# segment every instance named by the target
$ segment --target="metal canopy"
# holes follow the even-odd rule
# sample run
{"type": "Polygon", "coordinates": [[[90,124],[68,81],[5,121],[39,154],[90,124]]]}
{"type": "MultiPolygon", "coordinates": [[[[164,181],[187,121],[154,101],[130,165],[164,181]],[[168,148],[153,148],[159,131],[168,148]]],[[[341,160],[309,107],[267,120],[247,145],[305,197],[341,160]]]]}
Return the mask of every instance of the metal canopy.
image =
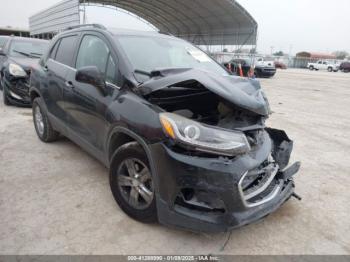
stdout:
{"type": "Polygon", "coordinates": [[[249,13],[239,4],[234,0],[78,0],[83,4],[97,4],[113,6],[117,7],[132,13],[147,21],[160,30],[185,39],[199,45],[256,45],[257,37],[257,23],[249,13]]]}

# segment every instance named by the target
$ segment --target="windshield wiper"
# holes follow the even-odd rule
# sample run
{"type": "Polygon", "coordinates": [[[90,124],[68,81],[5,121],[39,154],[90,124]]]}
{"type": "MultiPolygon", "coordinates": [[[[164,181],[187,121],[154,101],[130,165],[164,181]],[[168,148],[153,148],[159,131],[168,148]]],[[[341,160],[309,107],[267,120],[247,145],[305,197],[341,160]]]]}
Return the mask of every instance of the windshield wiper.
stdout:
{"type": "Polygon", "coordinates": [[[149,72],[142,70],[137,69],[133,71],[135,72],[134,73],[145,75],[149,77],[152,77],[152,74],[153,73],[149,72]]]}
{"type": "Polygon", "coordinates": [[[28,57],[32,57],[32,55],[21,51],[15,50],[12,51],[23,55],[28,57]]]}
{"type": "Polygon", "coordinates": [[[30,54],[37,57],[41,57],[43,54],[32,52],[30,54]]]}

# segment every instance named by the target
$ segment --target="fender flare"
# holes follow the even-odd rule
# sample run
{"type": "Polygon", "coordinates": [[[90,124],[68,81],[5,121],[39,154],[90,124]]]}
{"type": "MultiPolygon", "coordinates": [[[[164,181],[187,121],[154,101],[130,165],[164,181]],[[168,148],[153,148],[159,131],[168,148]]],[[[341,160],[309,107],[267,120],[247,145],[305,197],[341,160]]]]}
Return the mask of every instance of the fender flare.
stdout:
{"type": "MultiPolygon", "coordinates": [[[[108,137],[107,144],[107,152],[110,152],[109,151],[109,147],[111,139],[114,134],[119,133],[130,136],[132,138],[138,143],[139,143],[145,152],[150,166],[152,175],[157,176],[157,173],[158,174],[151,151],[148,145],[144,139],[140,136],[134,132],[126,128],[121,126],[113,127],[108,137]]],[[[113,152],[110,157],[108,153],[107,154],[108,156],[107,163],[109,169],[111,164],[113,157],[114,159],[115,152],[113,152]]],[[[154,180],[156,184],[155,186],[156,190],[156,197],[158,197],[158,188],[159,184],[158,179],[157,177],[154,180]]]]}
{"type": "Polygon", "coordinates": [[[148,145],[144,139],[140,136],[134,132],[127,128],[121,126],[113,127],[108,137],[107,143],[106,147],[108,156],[108,165],[109,167],[114,156],[114,151],[109,157],[109,149],[110,143],[112,136],[118,133],[119,133],[130,136],[132,138],[141,145],[147,156],[148,160],[149,160],[152,171],[154,170],[154,163],[152,155],[148,145]]]}
{"type": "Polygon", "coordinates": [[[34,92],[38,93],[41,98],[42,96],[42,95],[38,88],[31,86],[29,89],[29,94],[31,97],[31,93],[34,92]]]}

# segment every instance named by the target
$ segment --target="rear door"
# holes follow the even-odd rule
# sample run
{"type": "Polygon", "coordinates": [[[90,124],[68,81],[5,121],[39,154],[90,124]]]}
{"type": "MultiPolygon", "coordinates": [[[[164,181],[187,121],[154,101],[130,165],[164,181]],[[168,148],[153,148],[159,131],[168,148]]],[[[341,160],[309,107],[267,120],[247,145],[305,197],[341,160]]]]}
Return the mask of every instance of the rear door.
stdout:
{"type": "Polygon", "coordinates": [[[47,86],[45,95],[45,100],[47,104],[49,112],[60,126],[64,127],[67,120],[67,116],[64,108],[64,96],[63,98],[64,89],[67,88],[66,79],[67,75],[69,71],[76,70],[72,67],[74,54],[76,50],[76,44],[78,39],[78,35],[74,34],[72,35],[67,35],[59,39],[53,47],[51,51],[50,55],[44,67],[44,71],[46,71],[47,86]]]}
{"type": "MultiPolygon", "coordinates": [[[[104,142],[109,128],[109,124],[106,120],[106,115],[108,107],[112,100],[111,94],[119,91],[114,87],[112,92],[108,92],[108,88],[103,92],[94,86],[89,84],[82,83],[75,81],[75,72],[69,71],[67,78],[70,88],[66,88],[64,93],[65,99],[65,110],[68,116],[68,123],[70,130],[76,138],[81,140],[80,142],[88,149],[94,150],[94,154],[98,157],[103,155],[104,149],[104,142]]],[[[88,66],[96,66],[105,77],[106,82],[110,85],[116,86],[118,74],[116,54],[110,50],[113,50],[110,44],[103,35],[95,32],[88,32],[82,36],[77,54],[75,66],[76,69],[88,66]]]]}

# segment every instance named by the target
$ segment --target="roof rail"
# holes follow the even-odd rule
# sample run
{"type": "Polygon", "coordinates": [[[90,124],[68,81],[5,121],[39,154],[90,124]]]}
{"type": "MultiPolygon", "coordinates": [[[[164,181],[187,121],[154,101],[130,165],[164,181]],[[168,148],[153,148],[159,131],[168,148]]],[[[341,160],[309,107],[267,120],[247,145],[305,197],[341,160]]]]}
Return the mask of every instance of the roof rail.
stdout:
{"type": "Polygon", "coordinates": [[[102,26],[104,25],[98,24],[83,24],[81,25],[71,26],[63,30],[65,31],[79,28],[86,27],[92,27],[101,29],[106,30],[106,27],[102,26]]]}

